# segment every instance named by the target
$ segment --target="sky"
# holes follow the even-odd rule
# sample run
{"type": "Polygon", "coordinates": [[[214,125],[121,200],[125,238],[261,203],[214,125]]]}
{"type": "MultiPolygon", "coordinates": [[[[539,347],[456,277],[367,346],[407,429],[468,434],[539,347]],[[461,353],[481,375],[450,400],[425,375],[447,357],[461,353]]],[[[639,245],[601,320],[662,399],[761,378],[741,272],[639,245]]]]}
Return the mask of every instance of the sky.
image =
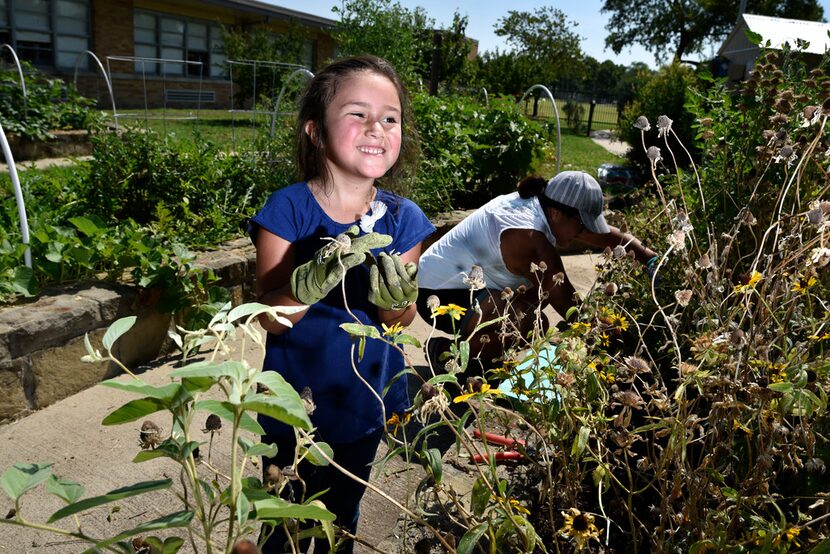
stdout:
{"type": "MultiPolygon", "coordinates": [[[[604,0],[568,0],[562,1],[520,0],[396,0],[407,9],[422,7],[439,27],[449,27],[456,11],[468,17],[467,36],[479,40],[479,52],[510,49],[503,38],[495,34],[494,27],[510,10],[531,12],[541,6],[550,6],[563,11],[569,20],[578,23],[574,30],[583,39],[581,45],[583,52],[600,61],[610,60],[617,64],[626,65],[636,62],[642,62],[653,68],[659,67],[653,56],[640,46],[634,45],[617,54],[604,46],[608,15],[599,13],[604,0]]],[[[278,0],[265,0],[270,3],[336,20],[336,15],[331,10],[332,6],[340,4],[339,0],[304,0],[300,1],[278,0]]],[[[830,0],[818,0],[825,12],[825,19],[830,21],[830,0]]],[[[707,53],[713,55],[717,52],[707,53]]]]}

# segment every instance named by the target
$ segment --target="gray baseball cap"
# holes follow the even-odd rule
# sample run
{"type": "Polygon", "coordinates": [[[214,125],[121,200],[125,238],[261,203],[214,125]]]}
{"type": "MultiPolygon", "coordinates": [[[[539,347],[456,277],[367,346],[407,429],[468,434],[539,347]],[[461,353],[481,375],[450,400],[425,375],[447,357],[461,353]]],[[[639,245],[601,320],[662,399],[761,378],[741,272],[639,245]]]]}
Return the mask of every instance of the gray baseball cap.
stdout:
{"type": "Polygon", "coordinates": [[[587,173],[579,171],[562,171],[549,181],[544,191],[545,197],[578,210],[583,224],[589,231],[602,234],[611,231],[603,215],[604,200],[601,188],[597,181],[587,173]]]}

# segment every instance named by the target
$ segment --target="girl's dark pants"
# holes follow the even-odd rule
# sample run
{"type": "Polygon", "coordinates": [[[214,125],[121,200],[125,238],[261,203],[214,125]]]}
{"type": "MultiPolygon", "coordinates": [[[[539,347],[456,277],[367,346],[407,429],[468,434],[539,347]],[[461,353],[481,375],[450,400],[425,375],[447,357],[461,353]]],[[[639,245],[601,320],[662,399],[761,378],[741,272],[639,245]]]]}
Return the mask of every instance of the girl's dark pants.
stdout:
{"type": "MultiPolygon", "coordinates": [[[[328,490],[319,499],[325,504],[326,508],[337,516],[335,524],[355,535],[357,529],[360,502],[365,490],[365,486],[349,478],[332,466],[315,466],[307,462],[303,462],[299,465],[298,472],[307,485],[305,499],[323,490],[328,490]]],[[[378,445],[383,435],[383,427],[364,438],[352,443],[328,443],[333,449],[335,462],[367,482],[371,471],[370,464],[374,461],[378,445]]],[[[295,445],[294,437],[272,437],[267,435],[262,437],[262,443],[277,443],[278,451],[274,458],[263,458],[263,472],[271,463],[281,468],[288,466],[293,462],[295,445]]],[[[272,554],[291,552],[290,544],[285,548],[287,537],[280,525],[273,533],[262,549],[263,554],[272,554]]],[[[293,491],[294,497],[288,500],[297,503],[302,502],[302,486],[298,481],[294,481],[282,491],[284,497],[293,491]]],[[[314,554],[328,553],[329,549],[328,541],[324,539],[316,539],[314,554]]],[[[354,543],[350,540],[340,546],[337,553],[353,553],[354,543]]],[[[305,552],[308,547],[308,540],[301,543],[301,551],[305,552]]]]}

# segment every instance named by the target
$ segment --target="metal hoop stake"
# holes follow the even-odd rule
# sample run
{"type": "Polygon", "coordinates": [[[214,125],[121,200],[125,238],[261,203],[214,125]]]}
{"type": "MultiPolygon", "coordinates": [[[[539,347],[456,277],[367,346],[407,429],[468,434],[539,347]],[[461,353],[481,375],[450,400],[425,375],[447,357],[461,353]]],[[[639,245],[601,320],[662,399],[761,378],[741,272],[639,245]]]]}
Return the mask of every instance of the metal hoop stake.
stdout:
{"type": "Polygon", "coordinates": [[[24,260],[26,267],[32,268],[32,263],[28,224],[23,196],[16,167],[6,135],[0,124],[0,145],[9,168],[9,172],[14,188],[20,222],[22,241],[26,248],[24,252],[24,260]]]}
{"type": "Polygon", "coordinates": [[[557,139],[556,148],[557,146],[556,155],[556,173],[560,173],[561,159],[561,132],[559,115],[555,99],[550,91],[546,86],[539,84],[535,84],[526,91],[519,101],[519,105],[523,103],[528,94],[536,89],[541,89],[551,101],[554,111],[556,121],[557,139]]]}

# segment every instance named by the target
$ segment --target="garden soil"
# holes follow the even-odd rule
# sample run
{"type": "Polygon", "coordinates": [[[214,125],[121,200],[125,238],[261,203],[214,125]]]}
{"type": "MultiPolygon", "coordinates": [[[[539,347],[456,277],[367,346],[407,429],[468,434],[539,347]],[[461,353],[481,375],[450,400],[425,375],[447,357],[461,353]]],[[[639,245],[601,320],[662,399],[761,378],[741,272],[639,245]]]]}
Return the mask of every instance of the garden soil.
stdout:
{"type": "MultiPolygon", "coordinates": [[[[47,407],[22,419],[0,427],[0,472],[15,463],[51,463],[56,475],[85,485],[85,497],[99,495],[137,482],[171,478],[174,483],[173,489],[144,495],[90,510],[77,518],[86,535],[103,538],[180,509],[180,504],[171,490],[176,489],[180,477],[170,460],[158,459],[136,464],[131,461],[139,450],[138,441],[141,421],[111,427],[100,424],[106,415],[136,396],[114,389],[96,386],[47,407]]],[[[369,491],[362,502],[359,536],[373,547],[358,545],[356,552],[395,552],[401,540],[394,536],[400,510],[377,492],[369,491]]],[[[0,553],[24,554],[81,553],[89,546],[76,538],[10,525],[0,525],[0,553]]],[[[410,467],[401,458],[394,458],[373,473],[372,484],[402,504],[409,502],[423,472],[420,467],[410,467]]],[[[230,433],[223,430],[211,435],[200,431],[205,422],[197,421],[194,425],[194,436],[206,443],[200,448],[203,459],[210,462],[201,466],[203,477],[213,477],[209,465],[218,468],[229,468],[230,433]]],[[[63,504],[56,497],[42,493],[42,487],[25,495],[21,503],[21,514],[26,520],[43,524],[63,504]]],[[[577,290],[584,294],[594,282],[596,253],[563,256],[566,270],[577,290]]],[[[176,361],[172,359],[162,359],[140,369],[140,377],[151,384],[164,384],[176,361]]],[[[243,351],[250,363],[260,365],[262,354],[257,346],[236,341],[232,347],[243,351]]],[[[422,340],[430,333],[430,326],[417,317],[411,328],[411,333],[422,340]]],[[[415,368],[426,365],[423,352],[409,347],[408,352],[415,368]]],[[[14,506],[5,494],[0,493],[0,517],[4,517],[14,506]]],[[[71,530],[75,524],[67,519],[54,524],[71,530]]],[[[150,418],[163,427],[170,422],[159,415],[150,418]]],[[[187,543],[181,552],[193,552],[194,548],[187,543]]],[[[250,474],[259,474],[260,468],[249,468],[250,474]]],[[[458,472],[457,479],[465,479],[465,472],[458,472]]],[[[387,453],[382,444],[378,457],[387,453]]]]}

